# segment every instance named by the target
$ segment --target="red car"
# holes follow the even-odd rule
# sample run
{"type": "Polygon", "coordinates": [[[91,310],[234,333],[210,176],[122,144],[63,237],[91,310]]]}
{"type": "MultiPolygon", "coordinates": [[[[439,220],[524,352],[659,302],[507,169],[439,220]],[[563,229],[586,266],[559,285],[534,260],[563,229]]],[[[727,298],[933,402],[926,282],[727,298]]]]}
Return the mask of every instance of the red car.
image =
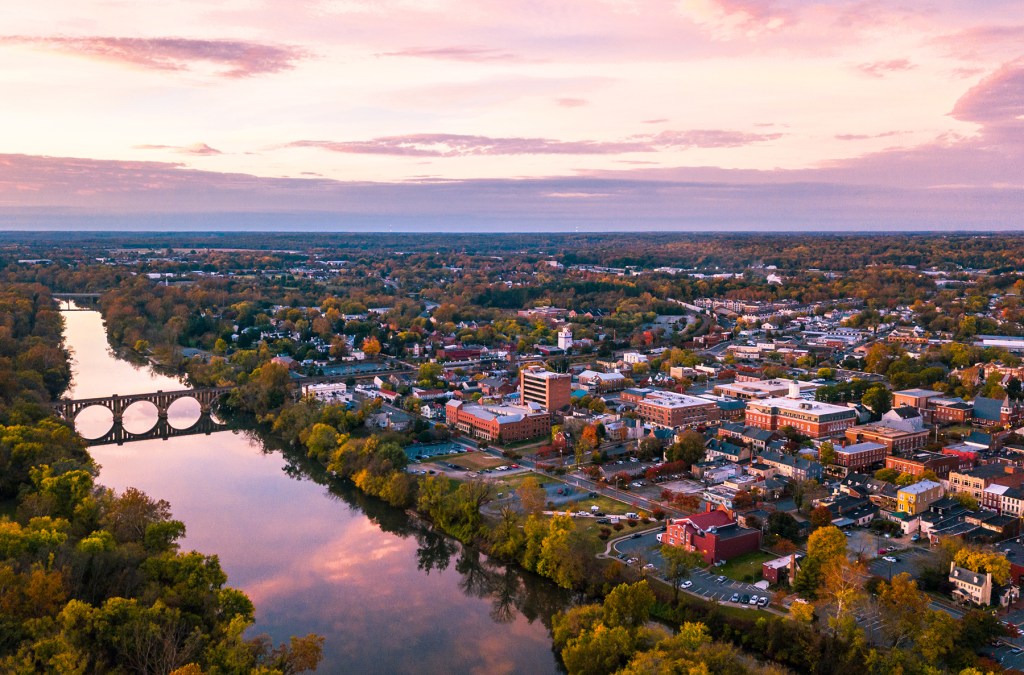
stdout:
{"type": "Polygon", "coordinates": [[[880,548],[879,550],[878,548],[878,555],[883,555],[889,552],[884,548],[880,548]]]}

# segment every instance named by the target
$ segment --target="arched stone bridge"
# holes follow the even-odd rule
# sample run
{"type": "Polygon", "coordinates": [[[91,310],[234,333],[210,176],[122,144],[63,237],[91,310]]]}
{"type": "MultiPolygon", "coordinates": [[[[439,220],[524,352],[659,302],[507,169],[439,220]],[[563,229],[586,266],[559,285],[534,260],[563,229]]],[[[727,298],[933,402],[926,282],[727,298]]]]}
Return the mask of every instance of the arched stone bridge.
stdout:
{"type": "Polygon", "coordinates": [[[88,408],[96,406],[104,407],[113,414],[113,422],[110,430],[101,436],[87,441],[90,446],[160,438],[165,439],[173,437],[200,434],[208,434],[228,428],[225,424],[217,421],[211,415],[212,406],[225,394],[231,391],[230,387],[202,389],[191,389],[167,392],[162,391],[121,396],[115,395],[85,399],[64,399],[56,402],[52,405],[59,416],[73,424],[79,413],[88,408]],[[126,430],[123,425],[123,415],[128,408],[137,402],[148,402],[154,405],[157,411],[157,420],[153,427],[146,432],[134,433],[126,430]],[[200,404],[200,417],[193,425],[184,429],[175,428],[168,422],[168,411],[171,404],[180,399],[193,399],[200,404]]]}

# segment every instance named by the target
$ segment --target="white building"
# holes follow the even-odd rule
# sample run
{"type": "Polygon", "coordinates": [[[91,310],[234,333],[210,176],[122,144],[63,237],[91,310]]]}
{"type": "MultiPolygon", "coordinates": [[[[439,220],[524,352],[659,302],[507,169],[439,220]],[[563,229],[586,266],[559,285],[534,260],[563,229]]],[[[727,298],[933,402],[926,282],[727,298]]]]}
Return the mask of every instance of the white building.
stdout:
{"type": "Polygon", "coordinates": [[[573,339],[573,335],[570,327],[567,324],[558,334],[558,347],[563,350],[568,351],[572,348],[574,343],[573,339]]]}

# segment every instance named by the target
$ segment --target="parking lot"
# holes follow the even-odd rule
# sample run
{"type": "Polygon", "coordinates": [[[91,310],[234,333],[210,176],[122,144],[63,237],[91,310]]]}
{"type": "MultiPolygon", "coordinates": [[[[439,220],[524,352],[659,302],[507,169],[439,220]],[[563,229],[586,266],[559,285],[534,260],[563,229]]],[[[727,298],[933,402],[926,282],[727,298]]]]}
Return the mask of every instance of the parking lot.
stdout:
{"type": "MultiPolygon", "coordinates": [[[[692,569],[688,578],[692,585],[685,591],[711,601],[728,603],[734,594],[763,597],[767,597],[771,600],[772,594],[753,585],[732,580],[727,578],[722,582],[718,581],[719,576],[712,566],[711,570],[699,569],[692,569]]],[[[637,559],[636,566],[641,567],[647,563],[655,566],[650,573],[664,579],[664,563],[656,537],[660,530],[656,530],[637,537],[632,536],[616,543],[613,548],[613,553],[618,553],[621,560],[637,559]]]]}
{"type": "Polygon", "coordinates": [[[910,548],[896,551],[886,555],[895,558],[897,562],[889,562],[880,557],[875,557],[869,561],[868,566],[871,573],[887,580],[901,573],[905,572],[915,576],[928,564],[931,554],[927,549],[919,548],[910,548]]]}

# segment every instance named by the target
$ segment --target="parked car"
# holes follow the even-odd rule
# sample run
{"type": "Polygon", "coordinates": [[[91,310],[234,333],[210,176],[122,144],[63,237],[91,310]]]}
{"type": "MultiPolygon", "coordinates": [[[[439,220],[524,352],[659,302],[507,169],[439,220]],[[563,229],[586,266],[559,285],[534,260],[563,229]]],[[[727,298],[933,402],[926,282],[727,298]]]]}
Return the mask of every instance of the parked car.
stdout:
{"type": "Polygon", "coordinates": [[[886,555],[882,557],[883,560],[890,563],[894,563],[898,561],[895,557],[886,555]]]}
{"type": "Polygon", "coordinates": [[[736,603],[740,601],[740,597],[738,593],[734,593],[730,598],[730,602],[736,603]]]}
{"type": "Polygon", "coordinates": [[[767,596],[763,596],[759,598],[758,603],[757,603],[759,607],[763,607],[767,606],[769,602],[769,598],[767,596]]]}
{"type": "Polygon", "coordinates": [[[750,596],[747,594],[743,594],[740,598],[740,600],[739,600],[741,604],[746,604],[750,601],[750,596]]]}
{"type": "Polygon", "coordinates": [[[749,603],[750,605],[755,606],[759,603],[760,599],[760,597],[756,595],[752,595],[750,598],[749,603]]]}
{"type": "Polygon", "coordinates": [[[726,577],[724,576],[718,576],[716,580],[717,583],[722,584],[720,583],[725,583],[726,579],[726,577]]]}
{"type": "Polygon", "coordinates": [[[680,588],[687,589],[693,586],[693,582],[689,580],[684,581],[680,583],[680,588]]]}

